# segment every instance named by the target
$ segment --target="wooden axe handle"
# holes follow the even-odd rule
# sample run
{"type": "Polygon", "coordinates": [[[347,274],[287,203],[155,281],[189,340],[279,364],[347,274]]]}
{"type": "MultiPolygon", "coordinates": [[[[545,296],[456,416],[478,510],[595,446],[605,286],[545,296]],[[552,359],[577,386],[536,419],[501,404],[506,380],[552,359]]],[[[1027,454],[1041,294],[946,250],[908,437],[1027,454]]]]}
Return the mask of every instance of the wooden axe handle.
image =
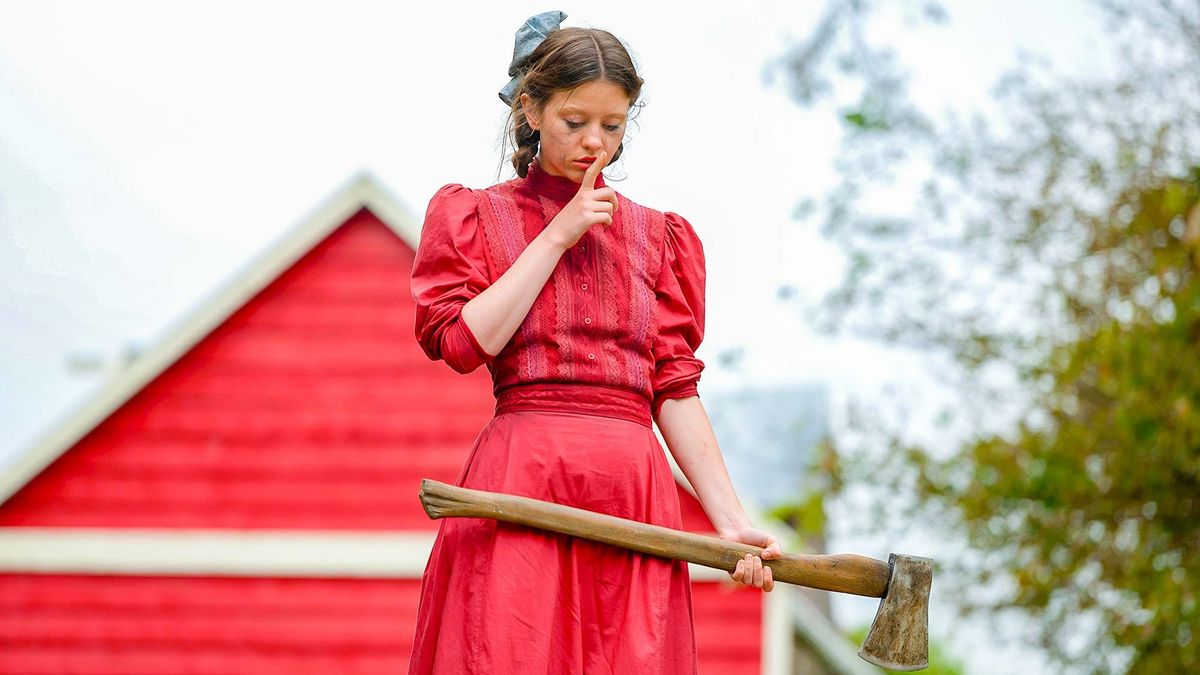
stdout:
{"type": "MultiPolygon", "coordinates": [[[[447,517],[474,517],[494,519],[583,538],[667,558],[686,561],[732,573],[745,554],[761,555],[763,548],[723,540],[719,538],[681,531],[527,497],[463,488],[423,478],[419,494],[423,507],[431,519],[447,517]]],[[[774,580],[825,590],[871,597],[882,597],[886,594],[891,572],[888,562],[851,554],[825,555],[808,555],[784,553],[781,559],[763,560],[764,567],[771,567],[774,580]]]]}

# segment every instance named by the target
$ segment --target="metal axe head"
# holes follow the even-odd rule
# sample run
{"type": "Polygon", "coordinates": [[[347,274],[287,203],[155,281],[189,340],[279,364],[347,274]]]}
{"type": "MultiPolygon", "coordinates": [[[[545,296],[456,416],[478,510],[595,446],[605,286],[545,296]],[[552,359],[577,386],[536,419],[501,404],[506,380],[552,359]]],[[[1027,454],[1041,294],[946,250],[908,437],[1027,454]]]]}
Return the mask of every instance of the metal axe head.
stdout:
{"type": "Polygon", "coordinates": [[[928,667],[928,604],[932,578],[933,561],[928,558],[891,554],[889,558],[890,578],[886,592],[881,601],[867,636],[858,654],[861,658],[880,667],[900,671],[919,670],[928,667]]]}

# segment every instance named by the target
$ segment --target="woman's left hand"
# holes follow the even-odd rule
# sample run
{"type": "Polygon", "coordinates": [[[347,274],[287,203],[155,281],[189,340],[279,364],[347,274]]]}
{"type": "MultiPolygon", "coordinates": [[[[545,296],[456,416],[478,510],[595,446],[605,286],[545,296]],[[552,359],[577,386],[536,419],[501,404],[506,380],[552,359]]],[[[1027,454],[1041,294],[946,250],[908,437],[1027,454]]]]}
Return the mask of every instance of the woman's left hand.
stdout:
{"type": "Polygon", "coordinates": [[[735,571],[729,574],[735,582],[761,588],[766,592],[770,592],[774,585],[771,568],[763,566],[762,559],[778,559],[782,556],[781,546],[778,539],[770,534],[752,527],[720,532],[718,536],[724,540],[762,547],[763,551],[761,557],[749,554],[739,561],[735,571]]]}

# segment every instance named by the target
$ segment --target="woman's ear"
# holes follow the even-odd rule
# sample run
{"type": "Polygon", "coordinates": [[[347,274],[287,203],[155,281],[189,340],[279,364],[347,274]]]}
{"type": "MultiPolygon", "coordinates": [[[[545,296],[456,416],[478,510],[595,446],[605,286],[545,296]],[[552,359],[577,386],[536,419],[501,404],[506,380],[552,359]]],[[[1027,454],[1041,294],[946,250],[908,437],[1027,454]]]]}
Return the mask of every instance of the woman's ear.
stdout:
{"type": "Polygon", "coordinates": [[[524,114],[527,122],[531,129],[537,130],[540,123],[540,117],[532,104],[532,99],[528,94],[523,92],[520,96],[522,114],[524,114]]]}

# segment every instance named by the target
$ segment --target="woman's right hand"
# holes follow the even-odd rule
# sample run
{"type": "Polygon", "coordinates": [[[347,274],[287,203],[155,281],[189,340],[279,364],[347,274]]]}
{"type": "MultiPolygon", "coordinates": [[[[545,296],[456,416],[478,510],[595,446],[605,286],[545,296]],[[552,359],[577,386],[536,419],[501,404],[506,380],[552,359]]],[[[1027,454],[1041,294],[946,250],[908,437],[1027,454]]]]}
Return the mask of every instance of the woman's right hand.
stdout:
{"type": "Polygon", "coordinates": [[[615,191],[609,187],[594,188],[597,177],[606,165],[608,156],[606,151],[602,151],[586,171],[577,193],[552,220],[547,228],[548,233],[556,243],[567,249],[573,247],[584,234],[594,225],[609,225],[613,222],[612,218],[618,207],[618,199],[615,191]]]}

